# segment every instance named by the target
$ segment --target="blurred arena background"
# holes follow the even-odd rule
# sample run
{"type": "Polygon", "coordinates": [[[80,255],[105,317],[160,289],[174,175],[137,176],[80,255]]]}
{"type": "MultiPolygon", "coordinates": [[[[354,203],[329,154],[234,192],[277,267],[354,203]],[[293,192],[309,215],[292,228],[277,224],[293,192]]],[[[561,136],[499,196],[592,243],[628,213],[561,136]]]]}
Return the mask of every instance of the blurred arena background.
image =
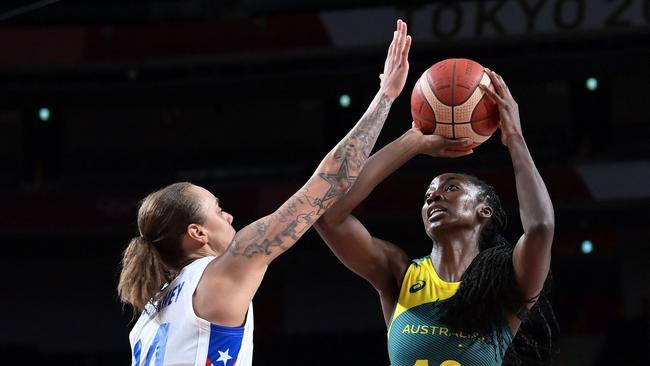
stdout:
{"type": "MultiPolygon", "coordinates": [[[[554,277],[553,300],[561,328],[557,365],[648,365],[650,272],[650,12],[649,0],[386,1],[350,0],[96,0],[2,1],[0,5],[0,234],[2,270],[0,352],[4,365],[124,365],[130,362],[128,338],[131,310],[120,307],[115,290],[120,253],[134,234],[137,202],[152,190],[185,179],[213,190],[240,228],[278,206],[311,174],[320,158],[357,121],[378,88],[378,78],[397,17],[407,20],[413,39],[410,77],[402,96],[396,101],[377,146],[382,146],[410,127],[410,91],[420,74],[434,62],[451,57],[472,58],[503,75],[520,106],[524,134],[554,200],[557,226],[552,267],[554,277]]],[[[297,245],[273,264],[254,302],[256,311],[255,365],[387,365],[386,334],[375,290],[342,266],[312,230],[297,245]]],[[[511,212],[510,240],[520,231],[512,171],[506,150],[496,135],[469,157],[456,160],[416,158],[378,188],[357,213],[378,236],[404,244],[414,258],[428,254],[430,245],[418,217],[425,186],[438,171],[473,172],[496,186],[511,212]]]]}

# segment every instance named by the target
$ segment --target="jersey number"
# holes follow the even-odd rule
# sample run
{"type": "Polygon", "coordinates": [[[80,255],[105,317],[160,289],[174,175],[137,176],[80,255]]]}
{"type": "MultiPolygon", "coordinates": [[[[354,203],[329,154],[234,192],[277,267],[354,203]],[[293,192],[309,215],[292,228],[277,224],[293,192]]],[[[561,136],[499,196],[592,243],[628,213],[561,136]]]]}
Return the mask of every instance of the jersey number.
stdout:
{"type": "Polygon", "coordinates": [[[168,335],[169,323],[162,323],[159,327],[152,343],[146,353],[146,356],[143,364],[141,365],[142,344],[141,339],[136,343],[133,350],[134,364],[133,366],[149,366],[155,354],[155,360],[154,365],[159,366],[163,365],[168,335]]]}
{"type": "MultiPolygon", "coordinates": [[[[462,366],[459,362],[452,360],[446,360],[441,363],[440,366],[462,366]]],[[[429,366],[429,364],[428,360],[417,360],[414,366],[429,366]]]]}

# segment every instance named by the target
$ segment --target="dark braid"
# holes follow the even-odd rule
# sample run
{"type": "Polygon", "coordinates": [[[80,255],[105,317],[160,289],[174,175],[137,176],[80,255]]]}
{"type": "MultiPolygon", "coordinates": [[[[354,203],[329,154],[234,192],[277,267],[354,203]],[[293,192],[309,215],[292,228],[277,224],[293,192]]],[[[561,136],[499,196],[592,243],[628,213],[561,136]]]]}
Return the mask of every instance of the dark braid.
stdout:
{"type": "Polygon", "coordinates": [[[447,312],[444,321],[452,328],[472,334],[476,333],[488,343],[495,347],[495,351],[501,354],[505,352],[504,365],[519,365],[550,364],[553,353],[552,337],[553,333],[551,326],[558,330],[558,325],[549,302],[545,295],[550,285],[550,274],[547,279],[541,294],[532,299],[526,299],[517,285],[512,262],[513,246],[501,235],[507,227],[507,216],[493,187],[473,176],[462,175],[480,189],[478,200],[492,207],[493,214],[480,233],[478,254],[463,274],[458,292],[447,303],[447,312]],[[507,317],[511,314],[518,314],[522,320],[522,324],[506,353],[507,342],[502,331],[508,326],[507,317]],[[539,327],[529,325],[533,323],[543,323],[544,336],[540,337],[534,333],[539,327]],[[525,304],[536,302],[530,311],[526,311],[525,304]],[[544,313],[550,314],[552,324],[550,324],[544,313]],[[546,338],[546,344],[542,344],[537,338],[546,338]]]}

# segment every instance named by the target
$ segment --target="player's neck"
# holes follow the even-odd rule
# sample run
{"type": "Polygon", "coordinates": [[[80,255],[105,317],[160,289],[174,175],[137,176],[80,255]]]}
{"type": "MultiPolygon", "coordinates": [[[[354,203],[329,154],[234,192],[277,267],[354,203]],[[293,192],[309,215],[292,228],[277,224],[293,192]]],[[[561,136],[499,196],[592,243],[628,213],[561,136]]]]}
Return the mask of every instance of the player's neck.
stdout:
{"type": "Polygon", "coordinates": [[[477,247],[479,233],[475,231],[463,231],[451,233],[447,235],[437,236],[434,241],[431,253],[431,260],[440,278],[448,282],[456,282],[460,281],[462,275],[478,253],[478,245],[477,247]]]}

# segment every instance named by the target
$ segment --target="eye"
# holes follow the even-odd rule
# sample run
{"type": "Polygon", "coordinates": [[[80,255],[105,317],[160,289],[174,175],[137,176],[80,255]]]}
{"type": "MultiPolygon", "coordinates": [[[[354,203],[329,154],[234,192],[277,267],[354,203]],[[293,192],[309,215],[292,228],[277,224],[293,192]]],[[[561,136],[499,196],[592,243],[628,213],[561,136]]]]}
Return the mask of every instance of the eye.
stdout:
{"type": "Polygon", "coordinates": [[[432,194],[430,193],[432,192],[427,192],[424,197],[424,200],[427,201],[430,199],[432,194]]]}
{"type": "Polygon", "coordinates": [[[445,192],[454,191],[459,189],[459,187],[453,184],[449,184],[445,189],[445,192]]]}

